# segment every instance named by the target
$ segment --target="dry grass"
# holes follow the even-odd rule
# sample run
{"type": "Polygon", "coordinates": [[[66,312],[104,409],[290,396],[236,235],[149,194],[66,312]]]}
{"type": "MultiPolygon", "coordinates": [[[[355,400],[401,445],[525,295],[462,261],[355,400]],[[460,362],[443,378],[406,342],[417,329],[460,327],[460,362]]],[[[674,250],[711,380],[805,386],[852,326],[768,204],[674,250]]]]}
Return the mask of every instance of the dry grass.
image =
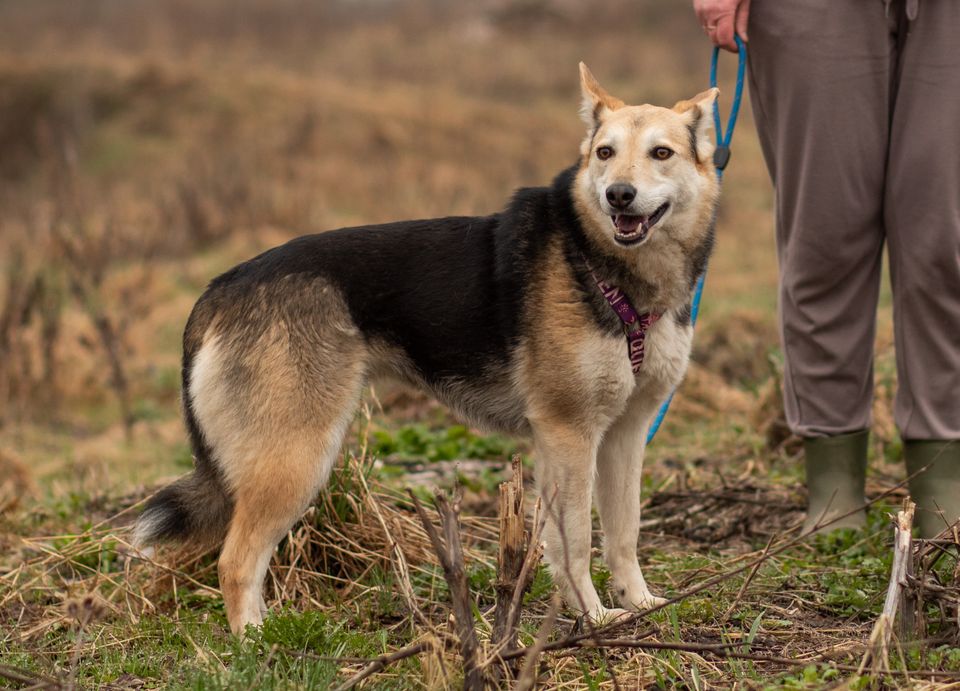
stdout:
{"type": "MultiPolygon", "coordinates": [[[[857,604],[845,589],[860,591],[864,600],[879,599],[888,573],[886,528],[879,519],[866,534],[818,544],[821,553],[833,553],[830,565],[795,536],[802,506],[794,492],[742,478],[725,478],[717,489],[693,485],[704,478],[687,476],[648,498],[644,526],[649,571],[676,604],[664,611],[587,632],[568,619],[543,631],[540,682],[556,688],[579,688],[591,677],[605,689],[617,683],[672,686],[694,673],[705,684],[763,686],[762,679],[806,669],[813,686],[851,674],[870,647],[871,605],[857,604]],[[864,559],[876,562],[860,573],[860,583],[846,583],[864,559]]],[[[446,589],[431,545],[408,500],[372,477],[372,458],[347,456],[328,488],[282,543],[271,567],[266,590],[269,605],[280,610],[291,603],[308,610],[327,611],[366,630],[380,628],[400,636],[423,675],[438,675],[427,686],[444,687],[458,684],[457,628],[448,614],[446,589]]],[[[17,623],[2,643],[54,654],[59,639],[73,639],[66,664],[51,671],[57,688],[69,686],[83,667],[103,658],[112,647],[135,650],[138,625],[163,616],[186,626],[192,611],[208,609],[216,597],[213,555],[169,552],[149,558],[130,549],[126,525],[140,503],[130,497],[117,499],[110,516],[80,533],[22,538],[0,578],[0,610],[17,623]]],[[[917,611],[926,646],[942,652],[944,643],[955,641],[960,590],[956,552],[943,548],[958,541],[947,533],[939,543],[919,543],[914,554],[917,577],[907,590],[923,604],[917,611]]],[[[461,523],[484,670],[497,664],[491,634],[496,523],[491,519],[465,517],[461,523]]],[[[522,610],[521,644],[534,645],[533,633],[551,608],[548,591],[534,589],[522,610]]],[[[950,680],[960,676],[947,656],[944,668],[906,671],[890,653],[894,672],[877,673],[877,679],[950,680]]],[[[374,658],[340,652],[319,657],[334,663],[341,682],[363,671],[374,658]]],[[[310,648],[298,652],[296,639],[271,642],[270,651],[296,659],[318,657],[310,648]]],[[[385,663],[372,678],[387,687],[399,682],[385,663]]],[[[899,660],[916,652],[916,643],[897,638],[899,660]]],[[[202,657],[203,645],[191,642],[202,657]]]]}
{"type": "MultiPolygon", "coordinates": [[[[135,622],[144,616],[163,612],[178,619],[182,603],[165,597],[170,590],[177,592],[178,581],[198,595],[220,597],[215,582],[214,553],[165,548],[155,555],[141,554],[130,545],[130,523],[146,497],[117,497],[105,518],[80,533],[23,537],[6,560],[0,582],[0,611],[20,611],[18,638],[22,643],[38,643],[53,630],[70,628],[77,613],[70,606],[87,596],[100,598],[96,619],[119,618],[135,622]],[[36,607],[37,603],[63,603],[57,608],[36,607]]],[[[400,492],[371,478],[372,458],[348,455],[335,472],[330,485],[284,539],[274,559],[267,585],[267,602],[278,609],[291,601],[322,608],[332,587],[342,605],[350,606],[353,600],[369,596],[371,588],[362,584],[363,576],[371,570],[403,563],[403,580],[421,574],[432,578],[436,561],[428,539],[409,502],[400,492]]],[[[470,561],[490,567],[489,551],[482,548],[496,542],[496,525],[492,519],[466,518],[463,525],[469,536],[465,551],[470,561]]],[[[416,607],[431,609],[434,603],[426,599],[416,607]]]]}

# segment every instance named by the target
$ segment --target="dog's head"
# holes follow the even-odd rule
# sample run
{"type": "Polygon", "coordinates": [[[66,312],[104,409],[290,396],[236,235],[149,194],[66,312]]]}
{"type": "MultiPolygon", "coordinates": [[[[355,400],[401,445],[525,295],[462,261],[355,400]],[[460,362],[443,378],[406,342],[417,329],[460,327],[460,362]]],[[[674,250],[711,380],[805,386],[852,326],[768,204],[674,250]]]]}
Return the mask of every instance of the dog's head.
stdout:
{"type": "Polygon", "coordinates": [[[606,92],[582,62],[580,68],[583,99],[581,114],[589,129],[581,147],[582,157],[574,188],[576,204],[586,230],[597,244],[624,252],[645,244],[656,245],[670,240],[687,244],[708,231],[719,189],[712,158],[714,152],[712,110],[718,91],[716,87],[668,108],[649,105],[629,106],[606,92]]]}

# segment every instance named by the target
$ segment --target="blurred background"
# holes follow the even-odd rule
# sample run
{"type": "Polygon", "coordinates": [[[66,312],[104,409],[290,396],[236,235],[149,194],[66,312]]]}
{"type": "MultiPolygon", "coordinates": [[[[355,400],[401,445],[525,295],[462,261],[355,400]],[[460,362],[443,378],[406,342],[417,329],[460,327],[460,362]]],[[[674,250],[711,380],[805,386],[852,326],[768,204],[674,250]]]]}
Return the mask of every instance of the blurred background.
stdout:
{"type": "MultiPolygon", "coordinates": [[[[126,491],[183,471],[191,465],[178,410],[180,335],[190,308],[212,276],[292,236],[348,225],[454,214],[485,214],[500,210],[517,186],[544,184],[577,158],[580,139],[578,61],[584,60],[608,90],[629,103],[671,104],[706,88],[710,49],[686,0],[471,0],[0,0],[0,451],[46,493],[126,491]]],[[[682,463],[702,458],[747,461],[790,456],[792,446],[779,418],[772,194],[746,103],[736,133],[719,217],[717,250],[708,279],[693,368],[652,454],[682,463]]],[[[893,443],[888,393],[892,380],[891,349],[885,326],[880,337],[878,443],[893,443]]],[[[417,400],[384,398],[380,426],[425,419],[417,400]]],[[[722,110],[728,110],[736,58],[724,53],[722,110]]]]}

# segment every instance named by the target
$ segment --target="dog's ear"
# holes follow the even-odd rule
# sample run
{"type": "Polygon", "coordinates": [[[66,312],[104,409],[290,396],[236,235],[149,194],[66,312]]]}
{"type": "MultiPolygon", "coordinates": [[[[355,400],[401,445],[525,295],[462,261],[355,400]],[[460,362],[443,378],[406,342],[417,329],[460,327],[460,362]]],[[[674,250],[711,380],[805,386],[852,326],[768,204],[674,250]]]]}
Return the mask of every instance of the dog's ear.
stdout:
{"type": "Polygon", "coordinates": [[[612,96],[603,89],[584,62],[579,63],[582,97],[580,116],[591,130],[595,130],[606,113],[624,107],[623,101],[612,96]]]}
{"type": "Polygon", "coordinates": [[[691,146],[699,163],[705,163],[710,161],[715,149],[714,134],[713,107],[720,90],[714,87],[695,96],[691,99],[679,101],[672,109],[682,116],[690,133],[691,146]]]}

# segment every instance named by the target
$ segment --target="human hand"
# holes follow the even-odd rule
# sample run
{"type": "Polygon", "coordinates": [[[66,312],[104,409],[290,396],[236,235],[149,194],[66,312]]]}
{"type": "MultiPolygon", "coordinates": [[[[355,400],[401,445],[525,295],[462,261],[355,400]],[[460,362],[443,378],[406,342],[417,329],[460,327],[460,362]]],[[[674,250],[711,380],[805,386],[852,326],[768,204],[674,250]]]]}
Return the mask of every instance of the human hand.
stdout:
{"type": "Polygon", "coordinates": [[[737,52],[737,47],[733,35],[739,35],[744,42],[748,41],[747,28],[749,11],[751,0],[693,0],[694,10],[705,32],[714,44],[732,52],[737,52]]]}

